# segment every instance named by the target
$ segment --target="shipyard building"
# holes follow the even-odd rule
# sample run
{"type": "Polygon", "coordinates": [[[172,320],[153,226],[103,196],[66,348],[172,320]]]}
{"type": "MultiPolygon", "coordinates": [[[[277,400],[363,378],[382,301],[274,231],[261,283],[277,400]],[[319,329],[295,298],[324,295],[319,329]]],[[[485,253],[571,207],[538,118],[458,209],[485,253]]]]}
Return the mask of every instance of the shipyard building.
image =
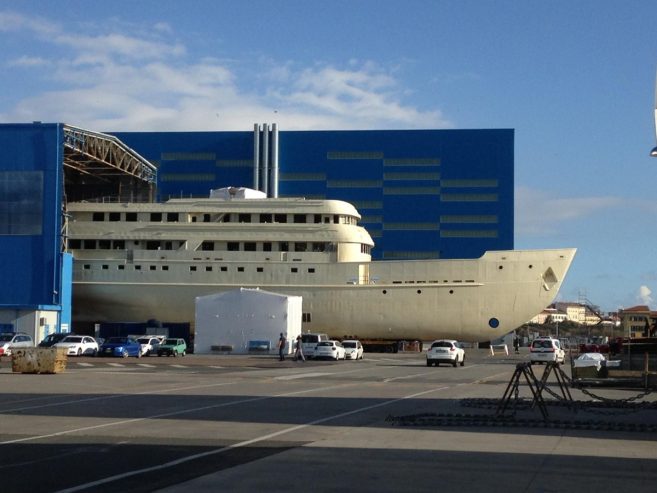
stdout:
{"type": "Polygon", "coordinates": [[[309,199],[338,199],[353,203],[362,217],[361,223],[374,239],[373,259],[479,258],[486,250],[513,250],[514,131],[510,129],[459,130],[284,131],[266,123],[241,132],[118,132],[100,133],[60,124],[0,124],[0,140],[4,151],[0,157],[0,252],[4,281],[0,286],[0,331],[28,332],[37,342],[47,334],[71,329],[72,263],[76,261],[66,250],[66,219],[64,203],[83,200],[164,201],[169,198],[207,197],[211,189],[233,186],[259,189],[271,197],[305,197],[309,199]]]}

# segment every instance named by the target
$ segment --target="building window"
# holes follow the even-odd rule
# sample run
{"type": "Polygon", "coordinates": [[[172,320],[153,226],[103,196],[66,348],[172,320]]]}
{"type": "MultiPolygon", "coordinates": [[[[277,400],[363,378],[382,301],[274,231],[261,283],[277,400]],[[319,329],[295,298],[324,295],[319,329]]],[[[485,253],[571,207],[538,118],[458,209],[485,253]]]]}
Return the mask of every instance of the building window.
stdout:
{"type": "Polygon", "coordinates": [[[161,268],[161,270],[166,271],[170,270],[168,269],[170,268],[166,265],[163,265],[161,268]]]}
{"type": "Polygon", "coordinates": [[[273,215],[271,214],[260,214],[259,220],[260,218],[260,223],[271,223],[273,218],[273,215]]]}
{"type": "Polygon", "coordinates": [[[103,270],[108,270],[109,268],[110,267],[106,264],[103,264],[101,268],[103,270]]]}
{"type": "Polygon", "coordinates": [[[125,270],[125,265],[119,264],[117,267],[118,270],[125,270]]]}
{"type": "Polygon", "coordinates": [[[306,215],[304,214],[294,214],[293,217],[293,222],[296,223],[306,223],[306,215]]]}
{"type": "Polygon", "coordinates": [[[134,270],[139,271],[141,270],[141,265],[134,265],[134,270]]]}
{"type": "Polygon", "coordinates": [[[296,273],[298,272],[298,268],[294,267],[292,268],[291,269],[291,273],[296,273]]]}
{"type": "Polygon", "coordinates": [[[296,242],[294,245],[294,251],[297,252],[303,252],[307,251],[307,243],[303,242],[296,242]]]}
{"type": "Polygon", "coordinates": [[[162,220],[162,213],[150,213],[150,221],[153,222],[161,222],[162,220]]]}
{"type": "Polygon", "coordinates": [[[90,264],[84,264],[83,267],[84,270],[90,270],[91,268],[90,264]]]}
{"type": "Polygon", "coordinates": [[[160,243],[161,242],[157,241],[150,240],[146,242],[146,250],[159,250],[160,248],[160,243]]]}
{"type": "Polygon", "coordinates": [[[287,242],[279,242],[279,251],[282,252],[288,252],[289,250],[289,243],[287,242]]]}
{"type": "Polygon", "coordinates": [[[250,223],[251,221],[251,214],[241,213],[238,216],[238,222],[243,223],[250,223]]]}
{"type": "Polygon", "coordinates": [[[117,212],[110,212],[109,215],[109,221],[113,222],[117,222],[121,220],[121,213],[117,212]]]}
{"type": "Polygon", "coordinates": [[[225,266],[221,266],[220,269],[221,272],[227,272],[227,267],[225,266]]]}
{"type": "Polygon", "coordinates": [[[125,249],[125,241],[123,240],[114,240],[113,243],[113,249],[117,250],[118,249],[122,250],[125,249]]]}
{"type": "Polygon", "coordinates": [[[262,268],[264,267],[257,267],[256,270],[258,273],[262,273],[264,269],[262,268]]]}
{"type": "Polygon", "coordinates": [[[127,212],[125,215],[125,221],[128,222],[135,222],[138,220],[138,216],[137,213],[131,212],[127,212]]]}
{"type": "Polygon", "coordinates": [[[315,268],[308,268],[308,273],[315,273],[315,268]]]}
{"type": "Polygon", "coordinates": [[[110,250],[111,248],[111,241],[109,240],[98,240],[98,249],[105,250],[110,250]]]}
{"type": "Polygon", "coordinates": [[[206,272],[212,272],[213,268],[212,270],[212,266],[206,266],[205,269],[206,272]]]}
{"type": "Polygon", "coordinates": [[[81,247],[81,240],[75,239],[71,239],[68,241],[68,245],[69,249],[80,249],[81,247]]]}
{"type": "Polygon", "coordinates": [[[204,251],[214,251],[214,242],[212,241],[203,241],[201,245],[201,250],[204,251]]]}
{"type": "Polygon", "coordinates": [[[309,313],[302,313],[302,322],[308,323],[311,322],[311,314],[309,313]]]}
{"type": "Polygon", "coordinates": [[[167,222],[178,222],[179,220],[179,214],[177,213],[167,213],[167,222]]]}
{"type": "Polygon", "coordinates": [[[285,214],[275,214],[274,217],[274,222],[279,223],[287,223],[287,215],[285,214]]]}
{"type": "Polygon", "coordinates": [[[150,265],[149,268],[149,270],[154,271],[156,270],[156,266],[154,265],[150,265]]]}
{"type": "Polygon", "coordinates": [[[239,242],[229,242],[228,241],[227,246],[228,251],[239,251],[239,242]]]}
{"type": "Polygon", "coordinates": [[[256,243],[254,242],[245,242],[244,245],[244,251],[256,251],[256,243]]]}
{"type": "Polygon", "coordinates": [[[84,249],[86,249],[91,250],[96,249],[96,240],[84,240],[84,249]]]}
{"type": "Polygon", "coordinates": [[[196,272],[197,268],[196,266],[190,266],[189,268],[190,272],[196,272]]]}
{"type": "Polygon", "coordinates": [[[262,250],[266,252],[271,252],[272,250],[272,243],[270,242],[264,242],[262,246],[262,250]]]}
{"type": "Polygon", "coordinates": [[[244,267],[237,267],[237,272],[244,272],[244,267]]]}
{"type": "Polygon", "coordinates": [[[102,212],[93,212],[92,215],[92,221],[104,221],[105,214],[102,212]]]}

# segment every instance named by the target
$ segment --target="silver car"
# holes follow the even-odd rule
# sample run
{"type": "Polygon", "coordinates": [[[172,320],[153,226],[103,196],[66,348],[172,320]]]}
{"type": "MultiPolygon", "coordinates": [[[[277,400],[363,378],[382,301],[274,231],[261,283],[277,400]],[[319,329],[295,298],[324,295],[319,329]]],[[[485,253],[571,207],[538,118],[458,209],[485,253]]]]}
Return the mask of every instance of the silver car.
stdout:
{"type": "Polygon", "coordinates": [[[29,335],[20,333],[0,333],[0,356],[10,356],[12,348],[27,347],[33,347],[34,343],[32,339],[29,335]]]}

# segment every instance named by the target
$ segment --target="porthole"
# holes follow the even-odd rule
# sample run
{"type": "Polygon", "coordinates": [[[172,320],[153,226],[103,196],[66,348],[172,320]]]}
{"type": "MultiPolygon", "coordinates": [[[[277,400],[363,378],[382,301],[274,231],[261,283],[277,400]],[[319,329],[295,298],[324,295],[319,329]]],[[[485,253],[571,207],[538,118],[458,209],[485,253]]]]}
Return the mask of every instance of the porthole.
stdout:
{"type": "Polygon", "coordinates": [[[501,264],[499,267],[498,265],[498,269],[501,270],[504,268],[501,264]]]}
{"type": "Polygon", "coordinates": [[[421,294],[423,292],[421,290],[417,290],[417,294],[421,294]]]}
{"type": "Polygon", "coordinates": [[[532,269],[533,267],[533,266],[531,263],[529,266],[529,269],[532,269]]]}
{"type": "Polygon", "coordinates": [[[454,292],[454,290],[450,290],[449,293],[449,294],[453,294],[454,292]]]}
{"type": "Polygon", "coordinates": [[[490,319],[488,323],[490,327],[495,329],[499,327],[499,323],[500,324],[498,319],[493,317],[493,318],[490,319]]]}
{"type": "Polygon", "coordinates": [[[387,294],[387,290],[384,289],[382,292],[384,295],[387,294]]]}

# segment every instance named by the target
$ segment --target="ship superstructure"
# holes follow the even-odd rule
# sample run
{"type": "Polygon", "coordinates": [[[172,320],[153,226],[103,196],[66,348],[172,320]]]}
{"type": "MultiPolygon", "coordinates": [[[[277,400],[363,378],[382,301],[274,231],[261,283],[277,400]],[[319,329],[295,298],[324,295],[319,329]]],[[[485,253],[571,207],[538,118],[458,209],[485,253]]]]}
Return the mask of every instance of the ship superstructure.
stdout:
{"type": "Polygon", "coordinates": [[[231,189],[220,191],[208,199],[176,199],[161,203],[68,203],[67,249],[74,254],[74,321],[97,322],[160,320],[194,325],[195,297],[228,290],[253,287],[303,297],[303,330],[327,332],[332,335],[355,334],[361,337],[427,340],[442,337],[475,341],[491,340],[521,325],[553,301],[574,257],[575,249],[488,252],[478,259],[371,261],[371,250],[375,244],[366,230],[358,225],[361,216],[351,204],[334,200],[307,200],[300,198],[249,198],[249,191],[231,189]]]}

